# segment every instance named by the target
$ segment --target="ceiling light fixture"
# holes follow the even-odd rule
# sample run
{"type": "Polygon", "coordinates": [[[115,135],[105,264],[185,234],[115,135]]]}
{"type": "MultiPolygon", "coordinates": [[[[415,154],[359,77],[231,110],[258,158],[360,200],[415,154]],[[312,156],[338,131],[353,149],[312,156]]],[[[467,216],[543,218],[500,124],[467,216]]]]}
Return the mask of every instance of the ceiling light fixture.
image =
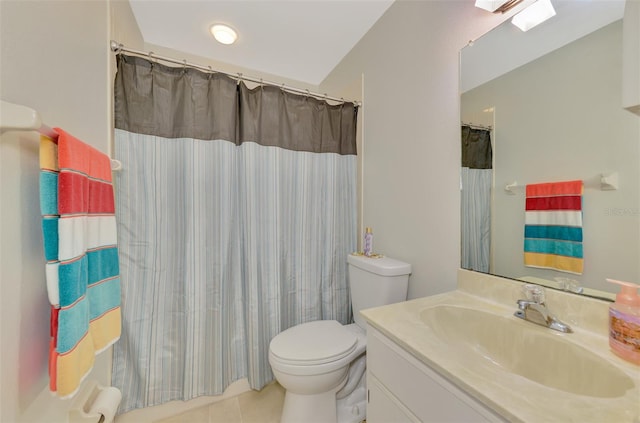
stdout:
{"type": "Polygon", "coordinates": [[[524,0],[476,0],[475,5],[474,6],[493,13],[504,13],[511,9],[523,1],[524,0]]]}
{"type": "Polygon", "coordinates": [[[230,27],[226,25],[220,24],[215,24],[210,27],[211,33],[217,41],[223,44],[228,45],[233,44],[237,39],[237,33],[230,27]]]}
{"type": "Polygon", "coordinates": [[[552,17],[556,15],[555,10],[550,0],[538,0],[517,14],[512,19],[512,23],[524,32],[525,32],[552,17]]]}

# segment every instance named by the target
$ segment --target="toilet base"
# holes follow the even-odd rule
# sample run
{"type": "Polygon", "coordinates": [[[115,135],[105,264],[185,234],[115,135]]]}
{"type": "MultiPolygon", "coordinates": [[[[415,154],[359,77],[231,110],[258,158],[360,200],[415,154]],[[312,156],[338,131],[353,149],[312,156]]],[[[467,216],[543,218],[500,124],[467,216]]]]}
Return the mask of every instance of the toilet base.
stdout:
{"type": "Polygon", "coordinates": [[[360,423],[366,419],[366,386],[362,386],[355,389],[351,395],[341,400],[337,400],[337,423],[360,423]]]}
{"type": "Polygon", "coordinates": [[[298,423],[302,422],[309,423],[337,423],[336,392],[342,388],[347,380],[346,374],[345,377],[336,388],[324,393],[308,395],[298,394],[286,390],[282,414],[280,423],[298,423]]]}
{"type": "Polygon", "coordinates": [[[352,363],[350,367],[347,385],[351,384],[353,379],[358,378],[356,386],[346,386],[342,389],[354,389],[346,396],[341,398],[344,394],[341,390],[337,394],[337,423],[359,423],[366,419],[367,392],[366,383],[366,371],[363,372],[367,358],[363,355],[352,363]]]}

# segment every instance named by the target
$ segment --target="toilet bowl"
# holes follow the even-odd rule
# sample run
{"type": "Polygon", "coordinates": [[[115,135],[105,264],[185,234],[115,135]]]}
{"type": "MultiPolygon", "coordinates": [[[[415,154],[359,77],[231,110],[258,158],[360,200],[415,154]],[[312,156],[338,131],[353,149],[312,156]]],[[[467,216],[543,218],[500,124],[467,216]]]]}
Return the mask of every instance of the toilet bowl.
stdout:
{"type": "Polygon", "coordinates": [[[366,334],[354,324],[347,327],[334,320],[321,320],[298,325],[284,331],[274,338],[270,346],[269,361],[276,379],[286,390],[281,422],[337,422],[336,393],[344,387],[348,379],[350,365],[356,357],[363,355],[366,345],[366,334]]]}
{"type": "Polygon", "coordinates": [[[365,323],[357,313],[362,309],[406,300],[410,265],[390,258],[376,259],[350,255],[348,259],[350,283],[355,323],[345,326],[334,320],[321,320],[300,324],[285,330],[272,339],[269,350],[269,361],[276,379],[286,391],[281,423],[315,422],[324,423],[358,423],[366,418],[365,358],[366,342],[365,323]]]}

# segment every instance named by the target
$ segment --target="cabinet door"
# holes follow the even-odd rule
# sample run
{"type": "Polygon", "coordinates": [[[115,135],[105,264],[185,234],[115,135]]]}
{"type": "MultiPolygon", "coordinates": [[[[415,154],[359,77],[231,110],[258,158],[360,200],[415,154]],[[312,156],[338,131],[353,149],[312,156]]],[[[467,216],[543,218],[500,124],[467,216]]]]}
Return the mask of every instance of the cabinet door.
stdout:
{"type": "Polygon", "coordinates": [[[414,416],[390,393],[380,383],[372,374],[367,374],[368,393],[367,416],[367,423],[419,423],[419,420],[414,416]]]}
{"type": "MultiPolygon", "coordinates": [[[[504,420],[480,403],[411,355],[381,333],[368,326],[367,333],[367,367],[369,372],[392,397],[421,422],[504,422],[504,420]]],[[[370,415],[376,419],[376,413],[367,413],[368,421],[370,415]]],[[[375,402],[371,399],[369,407],[375,402]]],[[[375,406],[371,409],[376,410],[375,406]]]]}

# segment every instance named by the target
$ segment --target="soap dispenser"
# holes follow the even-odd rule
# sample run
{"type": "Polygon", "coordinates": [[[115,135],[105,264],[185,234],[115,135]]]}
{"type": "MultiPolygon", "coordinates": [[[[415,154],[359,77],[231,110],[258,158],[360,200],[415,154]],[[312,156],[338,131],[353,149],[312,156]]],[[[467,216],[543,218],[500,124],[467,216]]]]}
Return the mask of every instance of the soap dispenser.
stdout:
{"type": "Polygon", "coordinates": [[[621,286],[621,292],[616,295],[616,301],[610,306],[609,313],[609,345],[613,352],[620,357],[632,363],[640,365],[640,297],[637,292],[640,286],[633,283],[620,281],[607,278],[607,282],[617,284],[621,286]]]}

